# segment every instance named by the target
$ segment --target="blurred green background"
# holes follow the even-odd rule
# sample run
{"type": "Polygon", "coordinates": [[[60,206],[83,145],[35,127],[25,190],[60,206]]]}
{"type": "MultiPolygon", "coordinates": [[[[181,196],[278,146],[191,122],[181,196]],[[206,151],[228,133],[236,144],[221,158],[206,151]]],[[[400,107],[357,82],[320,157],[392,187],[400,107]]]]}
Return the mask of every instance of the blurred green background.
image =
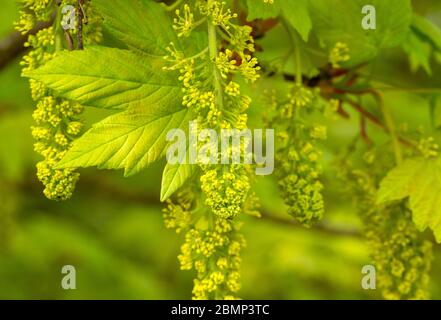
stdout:
{"type": "MultiPolygon", "coordinates": [[[[35,167],[38,157],[33,151],[31,132],[33,104],[31,100],[26,79],[20,78],[20,56],[0,70],[0,299],[191,299],[192,272],[180,272],[177,257],[182,239],[163,226],[159,197],[162,163],[153,166],[138,176],[124,179],[121,172],[101,171],[90,169],[80,171],[82,175],[73,199],[63,203],[47,201],[42,194],[42,187],[35,177],[35,167]],[[75,266],[77,271],[77,290],[63,290],[61,286],[61,267],[69,264],[75,266]]],[[[240,296],[246,299],[366,299],[381,298],[378,291],[364,291],[360,286],[362,265],[369,264],[368,250],[358,232],[360,224],[349,200],[337,191],[340,187],[331,166],[331,151],[337,150],[341,142],[332,144],[332,137],[350,140],[357,129],[357,118],[350,121],[336,120],[331,129],[331,138],[326,147],[330,152],[325,152],[327,164],[325,177],[327,209],[325,222],[329,230],[318,228],[306,230],[288,222],[275,182],[271,177],[257,180],[256,191],[262,202],[262,208],[276,218],[262,219],[247,218],[243,230],[248,241],[243,260],[243,287],[240,296]]],[[[401,51],[385,53],[377,63],[377,69],[390,76],[388,69],[393,64],[403,64],[401,77],[404,85],[413,81],[421,86],[441,87],[441,69],[434,66],[432,79],[420,73],[410,78],[406,58],[401,51]]],[[[424,123],[429,116],[413,117],[414,107],[428,108],[428,101],[416,95],[396,93],[387,95],[387,100],[394,103],[400,116],[424,123]]],[[[13,32],[13,22],[17,16],[17,7],[14,0],[2,0],[0,12],[0,42],[13,32]]],[[[441,3],[435,0],[414,2],[419,11],[441,26],[441,3]]],[[[439,245],[435,250],[435,258],[432,271],[432,298],[441,299],[441,250],[439,245]]],[[[89,122],[104,115],[88,109],[85,116],[89,122]]]]}

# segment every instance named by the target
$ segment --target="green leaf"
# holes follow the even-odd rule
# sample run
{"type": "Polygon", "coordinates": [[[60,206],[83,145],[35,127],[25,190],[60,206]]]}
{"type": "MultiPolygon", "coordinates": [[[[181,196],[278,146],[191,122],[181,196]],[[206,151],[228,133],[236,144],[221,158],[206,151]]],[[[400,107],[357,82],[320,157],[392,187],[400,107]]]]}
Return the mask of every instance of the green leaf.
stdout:
{"type": "Polygon", "coordinates": [[[434,57],[436,62],[440,62],[436,58],[441,51],[441,30],[426,18],[414,14],[411,32],[408,39],[403,44],[403,48],[409,56],[412,71],[416,71],[421,67],[425,70],[428,75],[431,75],[431,68],[430,63],[432,56],[434,57]]]}
{"type": "Polygon", "coordinates": [[[52,60],[40,68],[25,75],[44,83],[62,97],[80,102],[82,105],[108,109],[117,109],[136,108],[153,104],[180,100],[181,94],[181,87],[174,73],[166,72],[162,70],[164,63],[162,59],[158,59],[151,56],[140,56],[126,50],[95,46],[82,51],[61,52],[52,60]]]}
{"type": "Polygon", "coordinates": [[[312,28],[312,23],[309,12],[309,0],[297,0],[295,1],[280,1],[279,6],[283,15],[288,23],[297,31],[305,42],[308,42],[309,34],[312,28]]]}
{"type": "Polygon", "coordinates": [[[411,70],[413,72],[418,72],[419,68],[423,68],[426,73],[430,76],[432,73],[430,62],[431,57],[432,53],[432,49],[430,45],[422,40],[415,32],[410,32],[408,38],[402,45],[404,51],[408,54],[411,70]]]}
{"type": "Polygon", "coordinates": [[[251,21],[257,19],[266,19],[273,18],[277,17],[280,13],[280,9],[277,2],[276,2],[272,4],[262,2],[264,1],[257,0],[259,1],[253,0],[247,0],[248,15],[247,17],[249,21],[251,21]]]}
{"type": "Polygon", "coordinates": [[[98,166],[99,168],[114,169],[125,169],[125,176],[129,176],[137,173],[148,165],[164,156],[168,145],[166,138],[167,132],[172,129],[180,128],[188,124],[188,110],[180,108],[180,104],[171,104],[167,103],[135,108],[111,116],[96,124],[80,138],[74,142],[72,147],[58,165],[59,168],[82,167],[98,166]]]}
{"type": "Polygon", "coordinates": [[[295,35],[299,39],[293,51],[293,45],[287,45],[287,41],[281,41],[281,39],[287,39],[293,36],[280,24],[266,34],[268,35],[257,41],[260,46],[264,48],[271,48],[271,50],[263,50],[260,52],[256,52],[256,55],[261,62],[268,63],[272,67],[283,70],[286,73],[291,74],[295,74],[297,67],[297,62],[295,50],[299,50],[300,54],[301,69],[303,74],[311,78],[316,76],[319,72],[318,67],[323,61],[322,57],[317,57],[318,46],[314,46],[311,42],[307,43],[301,40],[299,36],[295,35]]]}
{"type": "Polygon", "coordinates": [[[407,160],[389,172],[387,176],[381,182],[377,197],[377,203],[381,204],[387,202],[409,198],[409,204],[413,214],[413,220],[417,227],[422,231],[428,227],[432,229],[438,242],[441,242],[441,159],[416,158],[407,160]]]}
{"type": "Polygon", "coordinates": [[[94,0],[94,5],[99,13],[104,19],[104,24],[107,29],[117,39],[130,48],[137,49],[150,54],[161,56],[165,55],[165,49],[172,41],[179,49],[179,42],[175,32],[172,27],[171,20],[164,9],[157,3],[152,0],[134,0],[130,1],[124,0],[94,0]]]}
{"type": "Polygon", "coordinates": [[[411,0],[372,0],[368,2],[364,0],[315,0],[310,2],[311,7],[310,12],[313,24],[313,29],[316,33],[322,44],[331,49],[338,42],[343,42],[347,44],[350,50],[351,61],[345,65],[349,67],[371,60],[376,57],[379,51],[384,48],[389,48],[397,46],[405,40],[410,27],[412,17],[411,0]],[[364,17],[362,9],[366,4],[373,5],[376,9],[376,30],[364,30],[361,24],[364,17]]]}
{"type": "Polygon", "coordinates": [[[196,170],[196,165],[186,164],[171,164],[167,163],[164,169],[162,178],[161,189],[161,200],[162,202],[166,200],[170,197],[185,184],[186,181],[193,175],[196,170]]]}
{"type": "Polygon", "coordinates": [[[441,51],[441,30],[434,24],[429,20],[424,17],[414,14],[413,17],[412,28],[428,41],[432,44],[432,45],[436,50],[441,51]]]}
{"type": "Polygon", "coordinates": [[[310,17],[308,8],[309,6],[309,0],[298,0],[294,1],[286,0],[279,0],[274,2],[273,4],[265,3],[259,0],[247,0],[248,14],[248,20],[263,19],[275,18],[282,14],[286,20],[294,29],[298,31],[304,41],[308,41],[309,33],[312,28],[312,22],[310,17]]]}

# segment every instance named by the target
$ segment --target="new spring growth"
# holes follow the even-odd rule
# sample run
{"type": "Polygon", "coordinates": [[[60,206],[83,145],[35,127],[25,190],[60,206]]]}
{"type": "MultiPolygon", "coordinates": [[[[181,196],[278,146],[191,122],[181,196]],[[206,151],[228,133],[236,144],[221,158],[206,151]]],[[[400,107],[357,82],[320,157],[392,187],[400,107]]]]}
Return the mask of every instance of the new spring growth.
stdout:
{"type": "Polygon", "coordinates": [[[258,165],[255,170],[256,175],[269,175],[273,173],[274,167],[274,129],[256,129],[252,131],[249,129],[221,129],[219,133],[213,129],[206,129],[198,130],[198,125],[196,120],[189,123],[189,139],[183,129],[174,129],[169,131],[166,138],[168,142],[172,142],[167,151],[167,161],[171,164],[246,164],[250,165],[254,162],[258,165]],[[265,150],[263,150],[263,144],[265,141],[265,150]]]}

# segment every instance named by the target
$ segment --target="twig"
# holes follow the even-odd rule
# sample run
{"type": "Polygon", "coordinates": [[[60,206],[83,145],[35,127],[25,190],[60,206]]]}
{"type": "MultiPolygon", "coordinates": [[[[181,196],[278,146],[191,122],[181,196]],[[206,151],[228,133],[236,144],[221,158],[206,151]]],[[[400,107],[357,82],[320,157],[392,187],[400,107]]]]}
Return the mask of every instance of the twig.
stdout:
{"type": "Polygon", "coordinates": [[[360,114],[360,134],[362,138],[368,145],[372,145],[372,142],[369,137],[367,133],[366,123],[366,119],[364,115],[360,114]]]}
{"type": "MultiPolygon", "coordinates": [[[[368,111],[362,108],[358,103],[354,101],[349,99],[345,99],[345,102],[349,104],[351,106],[364,117],[368,120],[373,124],[387,132],[388,132],[387,128],[381,121],[381,120],[374,115],[368,111]]],[[[397,136],[398,141],[402,144],[406,146],[414,148],[415,146],[412,142],[402,137],[397,136]]]]}
{"type": "Polygon", "coordinates": [[[397,164],[401,163],[403,159],[402,151],[399,143],[400,140],[396,132],[395,124],[393,120],[392,116],[388,108],[385,106],[382,94],[372,89],[366,89],[357,91],[357,93],[362,94],[368,94],[373,96],[377,102],[383,115],[385,122],[384,126],[385,130],[389,133],[392,139],[393,148],[395,157],[397,164]]]}
{"type": "Polygon", "coordinates": [[[385,130],[386,129],[384,125],[379,118],[378,118],[374,115],[368,111],[362,108],[361,105],[354,101],[350,99],[343,100],[351,106],[364,117],[370,121],[375,125],[385,130]]]}
{"type": "Polygon", "coordinates": [[[341,100],[338,100],[338,104],[337,113],[341,116],[346,119],[349,119],[350,118],[350,114],[344,110],[342,104],[343,104],[341,100]]]}
{"type": "Polygon", "coordinates": [[[84,12],[83,10],[84,0],[78,0],[78,33],[77,37],[78,43],[78,48],[79,50],[83,50],[84,49],[83,36],[83,28],[84,12]]]}

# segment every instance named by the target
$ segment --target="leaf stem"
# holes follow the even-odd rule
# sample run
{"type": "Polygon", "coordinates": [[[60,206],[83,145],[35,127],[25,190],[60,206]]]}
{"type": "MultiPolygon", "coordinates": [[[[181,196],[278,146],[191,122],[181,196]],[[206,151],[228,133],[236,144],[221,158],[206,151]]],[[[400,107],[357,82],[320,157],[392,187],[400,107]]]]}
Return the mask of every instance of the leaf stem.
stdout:
{"type": "Polygon", "coordinates": [[[201,25],[208,19],[205,18],[203,18],[197,21],[193,24],[192,30],[195,29],[201,25]]]}
{"type": "Polygon", "coordinates": [[[183,1],[184,0],[179,0],[175,1],[172,5],[169,5],[169,6],[164,3],[161,3],[161,4],[165,9],[165,10],[170,12],[171,11],[172,11],[178,7],[183,1]]]}
{"type": "Polygon", "coordinates": [[[296,63],[296,84],[299,86],[301,86],[303,82],[302,77],[302,76],[301,57],[299,43],[297,36],[296,35],[294,41],[296,45],[295,51],[296,63]]]}
{"type": "Polygon", "coordinates": [[[376,97],[385,120],[385,124],[390,135],[392,140],[395,158],[397,164],[398,164],[402,163],[403,159],[402,151],[400,146],[396,132],[395,124],[393,120],[393,118],[390,112],[389,108],[386,107],[382,98],[380,94],[377,94],[376,97]]]}
{"type": "MultiPolygon", "coordinates": [[[[219,109],[223,111],[223,96],[222,79],[220,73],[215,64],[216,59],[218,54],[218,49],[217,36],[216,27],[210,17],[207,21],[208,27],[208,40],[209,54],[213,67],[214,83],[214,87],[217,104],[219,109]]],[[[210,3],[213,0],[209,0],[210,3]]]]}
{"type": "Polygon", "coordinates": [[[83,21],[85,16],[84,13],[83,8],[84,0],[78,0],[78,18],[77,37],[77,42],[78,42],[77,46],[78,50],[82,50],[84,49],[83,36],[83,21]]]}
{"type": "Polygon", "coordinates": [[[402,88],[384,87],[376,87],[375,90],[380,91],[394,91],[411,93],[420,94],[424,94],[441,93],[441,88],[402,88]]]}
{"type": "Polygon", "coordinates": [[[296,84],[300,86],[303,82],[302,73],[301,61],[300,46],[300,40],[295,30],[293,31],[288,23],[283,19],[282,22],[290,37],[290,41],[295,52],[295,59],[296,65],[295,76],[295,80],[296,84]]]}

